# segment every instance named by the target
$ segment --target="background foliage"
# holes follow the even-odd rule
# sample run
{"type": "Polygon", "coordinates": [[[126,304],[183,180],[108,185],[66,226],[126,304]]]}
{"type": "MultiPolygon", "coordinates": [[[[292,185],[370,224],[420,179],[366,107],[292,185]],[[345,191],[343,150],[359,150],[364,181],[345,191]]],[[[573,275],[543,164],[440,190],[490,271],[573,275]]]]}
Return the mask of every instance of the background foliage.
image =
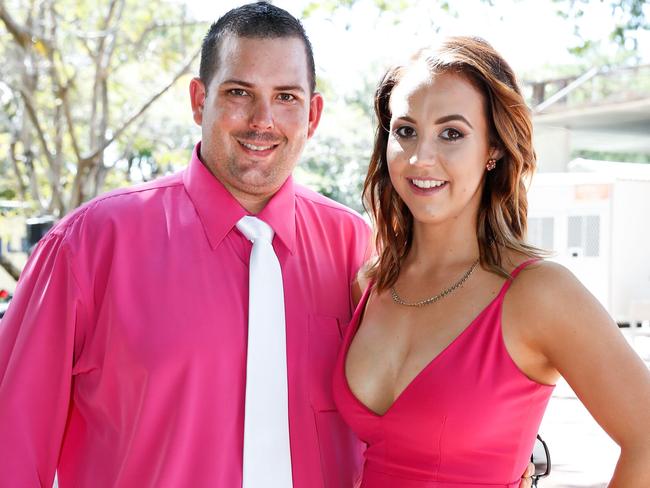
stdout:
{"type": "MultiPolygon", "coordinates": [[[[191,73],[197,71],[197,53],[207,23],[193,20],[183,5],[170,0],[143,2],[131,0],[0,0],[0,99],[0,199],[30,202],[32,214],[51,213],[59,217],[101,192],[133,182],[147,180],[183,166],[198,136],[188,110],[186,87],[191,73]]],[[[380,68],[374,67],[345,93],[339,93],[322,72],[317,83],[327,102],[322,125],[307,149],[296,177],[327,195],[361,211],[360,188],[371,149],[373,131],[372,96],[380,68]]],[[[632,64],[638,60],[637,46],[639,32],[649,29],[646,0],[552,0],[557,13],[575,26],[576,44],[568,46],[577,61],[570,67],[542,67],[537,75],[561,77],[581,74],[587,66],[632,64]],[[585,34],[585,14],[593,3],[607,3],[613,15],[609,39],[594,39],[585,34]]],[[[366,0],[374,6],[375,14],[398,24],[406,12],[428,9],[432,29],[458,14],[453,2],[412,0],[366,0]]],[[[347,17],[347,29],[353,24],[355,7],[364,0],[329,1],[306,1],[301,16],[325,22],[347,17]]],[[[623,155],[627,160],[648,161],[644,155],[623,155]]],[[[499,7],[502,0],[482,0],[483,4],[499,7]]]]}
{"type": "Polygon", "coordinates": [[[155,177],[169,162],[155,157],[158,147],[165,147],[167,155],[187,145],[185,121],[175,120],[175,113],[152,110],[179,80],[186,76],[197,56],[201,37],[206,26],[188,18],[182,7],[168,1],[141,2],[134,0],[32,0],[26,1],[0,2],[0,56],[4,61],[0,66],[0,148],[0,196],[32,202],[35,212],[62,215],[108,187],[125,184],[136,176],[140,178],[155,177]]]}

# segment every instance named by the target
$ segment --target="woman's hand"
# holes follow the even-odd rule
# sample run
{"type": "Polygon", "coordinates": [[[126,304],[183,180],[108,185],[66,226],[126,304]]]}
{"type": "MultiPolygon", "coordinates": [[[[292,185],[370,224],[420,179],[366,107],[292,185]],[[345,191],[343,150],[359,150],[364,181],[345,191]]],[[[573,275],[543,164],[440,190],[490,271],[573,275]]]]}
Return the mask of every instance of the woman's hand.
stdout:
{"type": "Polygon", "coordinates": [[[519,487],[522,488],[532,488],[532,477],[535,472],[535,467],[533,463],[529,463],[523,475],[522,476],[521,481],[519,487]]]}

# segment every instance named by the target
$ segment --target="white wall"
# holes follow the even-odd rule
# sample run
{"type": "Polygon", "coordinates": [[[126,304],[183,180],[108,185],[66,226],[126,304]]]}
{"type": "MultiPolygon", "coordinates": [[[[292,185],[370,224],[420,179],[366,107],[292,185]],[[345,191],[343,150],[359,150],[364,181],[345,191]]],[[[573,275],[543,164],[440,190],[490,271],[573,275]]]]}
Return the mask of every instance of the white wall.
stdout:
{"type": "Polygon", "coordinates": [[[567,267],[601,303],[611,314],[611,256],[612,250],[610,237],[612,216],[611,209],[612,182],[610,178],[589,174],[551,173],[553,174],[537,174],[528,193],[529,201],[529,220],[539,217],[554,217],[554,240],[552,249],[555,253],[551,259],[567,267]],[[569,243],[569,219],[573,216],[578,217],[597,216],[600,226],[598,239],[599,251],[597,256],[587,256],[582,247],[570,248],[569,243]]]}
{"type": "Polygon", "coordinates": [[[536,152],[537,158],[538,171],[543,173],[552,172],[565,172],[570,159],[571,145],[571,134],[565,127],[554,127],[536,124],[534,126],[534,147],[536,152]]]}
{"type": "Polygon", "coordinates": [[[612,298],[614,314],[627,317],[631,300],[650,300],[650,181],[618,181],[615,186],[612,202],[613,217],[612,244],[614,251],[612,263],[612,298]]]}

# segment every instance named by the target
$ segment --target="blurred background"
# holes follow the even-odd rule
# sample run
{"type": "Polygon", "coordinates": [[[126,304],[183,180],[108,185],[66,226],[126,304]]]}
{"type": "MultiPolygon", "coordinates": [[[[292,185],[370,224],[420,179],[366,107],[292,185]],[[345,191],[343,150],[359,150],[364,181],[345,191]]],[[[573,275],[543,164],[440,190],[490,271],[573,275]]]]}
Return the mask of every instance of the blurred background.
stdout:
{"type": "MultiPolygon", "coordinates": [[[[295,177],[315,189],[361,212],[360,190],[371,151],[374,128],[372,97],[375,85],[388,66],[443,35],[466,34],[482,36],[504,55],[516,72],[533,115],[539,169],[530,187],[529,241],[554,252],[554,259],[570,268],[611,313],[632,345],[645,360],[650,359],[650,38],[650,5],[644,0],[473,0],[462,2],[408,0],[280,1],[272,2],[302,18],[315,52],[318,89],[325,97],[325,111],[320,128],[309,144],[295,177]]],[[[200,42],[212,21],[240,2],[101,0],[0,0],[0,169],[0,317],[9,301],[30,249],[55,221],[87,200],[110,189],[152,179],[184,168],[200,133],[192,120],[187,86],[197,72],[200,42]]],[[[541,430],[551,449],[555,470],[542,486],[604,487],[614,468],[618,449],[596,425],[566,383],[559,384],[541,430]]]]}

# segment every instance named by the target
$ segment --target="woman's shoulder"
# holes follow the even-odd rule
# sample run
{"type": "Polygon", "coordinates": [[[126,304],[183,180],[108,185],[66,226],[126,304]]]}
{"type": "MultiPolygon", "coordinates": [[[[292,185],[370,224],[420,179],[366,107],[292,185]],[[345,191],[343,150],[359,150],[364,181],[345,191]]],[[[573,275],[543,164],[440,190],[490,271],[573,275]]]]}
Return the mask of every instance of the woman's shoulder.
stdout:
{"type": "Polygon", "coordinates": [[[516,254],[508,259],[505,268],[512,276],[511,294],[526,298],[542,297],[550,296],[555,297],[581,285],[571,271],[561,264],[542,258],[533,258],[516,254]]]}
{"type": "MultiPolygon", "coordinates": [[[[525,324],[528,329],[537,324],[544,328],[557,326],[562,327],[566,320],[570,320],[587,308],[599,307],[596,299],[581,283],[570,270],[561,264],[545,259],[540,259],[525,265],[514,278],[506,296],[505,305],[510,315],[517,318],[517,322],[525,324]]],[[[525,262],[529,259],[516,258],[513,269],[525,262]]]]}

